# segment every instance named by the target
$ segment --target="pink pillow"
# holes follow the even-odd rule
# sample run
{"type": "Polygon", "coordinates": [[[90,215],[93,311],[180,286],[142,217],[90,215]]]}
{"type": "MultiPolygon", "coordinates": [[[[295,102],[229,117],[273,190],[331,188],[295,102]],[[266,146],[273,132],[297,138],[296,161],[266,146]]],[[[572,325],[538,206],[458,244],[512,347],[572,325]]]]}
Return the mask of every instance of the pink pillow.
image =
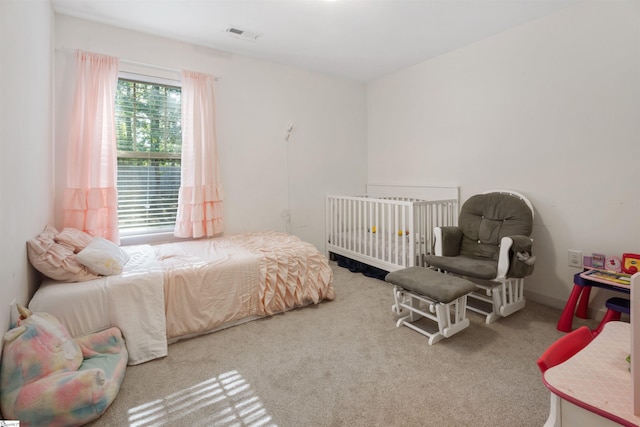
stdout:
{"type": "Polygon", "coordinates": [[[91,272],[76,260],[76,256],[70,247],[55,242],[55,238],[59,233],[53,226],[47,225],[42,233],[27,242],[27,247],[29,260],[36,269],[46,276],[52,279],[61,281],[72,282],[91,280],[99,277],[91,272]]]}
{"type": "Polygon", "coordinates": [[[54,238],[55,242],[71,248],[73,252],[77,254],[79,252],[85,248],[86,246],[90,244],[94,237],[88,233],[81,230],[74,228],[70,228],[65,228],[54,238]]]}

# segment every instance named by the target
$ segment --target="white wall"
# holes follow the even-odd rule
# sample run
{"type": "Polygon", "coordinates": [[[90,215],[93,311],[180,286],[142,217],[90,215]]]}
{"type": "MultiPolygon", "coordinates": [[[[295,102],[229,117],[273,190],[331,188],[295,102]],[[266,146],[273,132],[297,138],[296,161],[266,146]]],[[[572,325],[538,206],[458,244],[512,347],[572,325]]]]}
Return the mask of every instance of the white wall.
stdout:
{"type": "MultiPolygon", "coordinates": [[[[218,145],[225,197],[224,201],[226,229],[228,233],[269,229],[286,231],[287,225],[281,214],[288,209],[291,214],[290,232],[324,250],[324,196],[331,193],[350,194],[364,192],[366,179],[366,88],[363,84],[148,35],[60,15],[56,15],[56,162],[56,224],[62,221],[60,195],[65,184],[67,126],[73,90],[74,54],[70,50],[81,49],[112,55],[125,60],[178,69],[184,68],[211,74],[221,77],[216,86],[218,145]],[[294,129],[287,144],[284,139],[288,123],[293,123],[294,129]]],[[[165,75],[170,73],[147,68],[147,72],[165,75]]],[[[133,67],[124,61],[120,69],[133,67]]]]}
{"type": "Polygon", "coordinates": [[[0,5],[0,114],[0,234],[2,238],[0,257],[0,331],[7,331],[10,323],[10,302],[14,300],[26,306],[40,279],[27,260],[26,242],[42,230],[53,217],[52,174],[51,156],[52,54],[53,11],[48,0],[1,0],[0,5]]]}
{"type": "MultiPolygon", "coordinates": [[[[605,2],[573,7],[368,84],[362,84],[59,15],[52,24],[49,2],[1,1],[2,23],[3,51],[2,96],[27,93],[24,103],[8,110],[3,102],[1,180],[3,243],[0,300],[26,302],[35,279],[26,259],[24,243],[50,221],[61,226],[60,194],[64,184],[66,162],[65,147],[72,89],[74,55],[65,50],[81,48],[144,63],[207,72],[222,77],[217,86],[219,152],[226,195],[225,212],[228,232],[266,229],[287,229],[280,213],[289,208],[292,214],[291,231],[323,249],[324,211],[323,196],[328,193],[361,193],[367,181],[402,184],[460,184],[462,199],[491,188],[512,188],[527,194],[536,208],[535,249],[539,264],[527,284],[527,297],[561,307],[569,292],[574,269],[567,267],[567,248],[616,254],[626,251],[640,252],[640,225],[635,188],[640,179],[634,161],[639,155],[640,67],[640,11],[637,2],[605,2]],[[55,75],[55,143],[50,143],[50,75],[55,75]],[[55,74],[49,64],[51,32],[55,22],[55,74]],[[289,144],[284,142],[285,128],[291,121],[295,127],[289,144]],[[55,171],[53,178],[48,158],[54,145],[55,171]],[[29,158],[32,166],[24,168],[14,158],[29,158]]],[[[0,328],[8,324],[8,308],[0,307],[0,328]]]]}
{"type": "MultiPolygon", "coordinates": [[[[640,139],[640,2],[600,2],[572,7],[368,84],[368,178],[372,182],[460,185],[462,201],[476,193],[497,188],[513,189],[526,194],[535,207],[534,250],[538,260],[535,272],[526,282],[527,297],[561,308],[571,289],[573,274],[580,270],[568,267],[567,249],[619,255],[626,251],[640,253],[639,177],[640,139]]],[[[593,306],[604,306],[605,292],[601,292],[593,306]]]]}

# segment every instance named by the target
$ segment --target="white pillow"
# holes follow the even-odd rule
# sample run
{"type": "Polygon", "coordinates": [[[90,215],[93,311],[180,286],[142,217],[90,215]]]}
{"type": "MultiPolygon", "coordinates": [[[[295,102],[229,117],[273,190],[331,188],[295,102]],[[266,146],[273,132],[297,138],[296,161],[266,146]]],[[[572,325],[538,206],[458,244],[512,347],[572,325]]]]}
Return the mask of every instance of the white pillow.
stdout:
{"type": "Polygon", "coordinates": [[[129,255],[117,245],[110,241],[96,236],[87,246],[76,255],[77,261],[88,268],[91,271],[97,274],[106,276],[120,274],[124,266],[129,261],[129,255]]]}

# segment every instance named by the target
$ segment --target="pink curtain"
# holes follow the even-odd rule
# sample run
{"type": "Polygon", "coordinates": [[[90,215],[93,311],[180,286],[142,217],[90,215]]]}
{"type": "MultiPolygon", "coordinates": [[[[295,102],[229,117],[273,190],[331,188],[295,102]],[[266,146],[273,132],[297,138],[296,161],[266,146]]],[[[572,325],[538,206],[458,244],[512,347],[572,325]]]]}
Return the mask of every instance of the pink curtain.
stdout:
{"type": "Polygon", "coordinates": [[[215,124],[215,105],[214,80],[212,76],[183,70],[181,95],[182,109],[182,152],[181,183],[174,236],[196,238],[206,236],[211,236],[222,233],[224,228],[223,215],[222,192],[218,164],[215,124]]]}
{"type": "Polygon", "coordinates": [[[116,180],[117,162],[115,128],[115,95],[117,85],[119,62],[116,58],[79,51],[76,55],[76,83],[68,147],[67,174],[67,186],[65,190],[63,203],[64,217],[64,226],[76,228],[97,236],[119,243],[117,211],[117,187],[116,180]]]}

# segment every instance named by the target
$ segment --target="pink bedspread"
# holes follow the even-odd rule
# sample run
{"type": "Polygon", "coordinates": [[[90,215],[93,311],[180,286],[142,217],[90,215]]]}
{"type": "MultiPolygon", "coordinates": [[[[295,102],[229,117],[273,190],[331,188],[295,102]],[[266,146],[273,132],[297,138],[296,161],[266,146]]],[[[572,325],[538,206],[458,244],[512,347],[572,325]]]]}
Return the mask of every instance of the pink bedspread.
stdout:
{"type": "Polygon", "coordinates": [[[167,338],[171,341],[208,332],[232,324],[310,304],[334,299],[333,275],[326,259],[314,246],[291,235],[273,232],[239,234],[221,238],[155,245],[156,254],[164,272],[164,285],[167,338]]]}

